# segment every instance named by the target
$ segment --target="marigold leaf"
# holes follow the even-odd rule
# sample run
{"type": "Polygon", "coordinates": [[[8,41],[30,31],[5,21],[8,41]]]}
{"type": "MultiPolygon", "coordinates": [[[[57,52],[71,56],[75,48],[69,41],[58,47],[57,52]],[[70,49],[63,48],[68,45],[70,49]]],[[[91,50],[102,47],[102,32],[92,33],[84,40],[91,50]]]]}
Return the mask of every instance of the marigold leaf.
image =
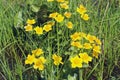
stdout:
{"type": "Polygon", "coordinates": [[[18,28],[21,27],[22,29],[23,25],[23,20],[22,15],[22,11],[20,11],[17,13],[16,14],[14,18],[14,27],[18,28]]]}

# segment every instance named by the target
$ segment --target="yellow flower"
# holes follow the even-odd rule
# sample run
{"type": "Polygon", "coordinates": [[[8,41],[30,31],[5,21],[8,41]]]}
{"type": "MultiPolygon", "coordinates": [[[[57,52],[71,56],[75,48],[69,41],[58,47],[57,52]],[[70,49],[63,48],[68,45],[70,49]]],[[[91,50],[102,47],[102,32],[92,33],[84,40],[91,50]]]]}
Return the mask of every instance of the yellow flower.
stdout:
{"type": "Polygon", "coordinates": [[[84,62],[88,64],[88,62],[91,62],[92,61],[92,57],[91,57],[85,52],[83,53],[79,53],[80,58],[84,61],[82,62],[84,62]]]}
{"type": "Polygon", "coordinates": [[[89,34],[88,34],[86,38],[90,43],[94,43],[94,41],[96,38],[96,37],[89,34]]]}
{"type": "Polygon", "coordinates": [[[82,32],[79,32],[80,36],[86,38],[86,34],[82,32]]]}
{"type": "Polygon", "coordinates": [[[90,19],[89,18],[88,14],[83,14],[82,13],[81,18],[86,21],[90,19]]]}
{"type": "Polygon", "coordinates": [[[70,58],[71,66],[73,68],[77,68],[75,67],[82,68],[82,62],[83,62],[81,58],[78,57],[80,56],[76,56],[72,58],[70,58]]]}
{"type": "Polygon", "coordinates": [[[34,54],[36,56],[41,56],[39,55],[43,54],[43,50],[39,48],[38,49],[32,50],[32,54],[34,54]]]}
{"type": "Polygon", "coordinates": [[[37,27],[33,29],[37,32],[35,33],[39,35],[42,34],[43,34],[43,31],[42,27],[37,26],[37,27]]]}
{"type": "Polygon", "coordinates": [[[66,18],[70,18],[71,17],[71,13],[69,12],[65,12],[64,15],[66,18]]]}
{"type": "Polygon", "coordinates": [[[33,64],[34,63],[36,59],[34,55],[28,55],[26,61],[25,59],[25,64],[33,64]]]}
{"type": "Polygon", "coordinates": [[[44,25],[43,30],[45,30],[46,32],[50,32],[48,31],[52,30],[52,25],[48,24],[46,25],[44,25]]]}
{"type": "Polygon", "coordinates": [[[60,7],[64,9],[68,9],[69,7],[66,3],[62,3],[61,2],[60,7]]]}
{"type": "Polygon", "coordinates": [[[81,14],[85,14],[83,13],[87,12],[86,8],[82,5],[81,4],[79,8],[77,8],[77,12],[81,14]]]}
{"type": "Polygon", "coordinates": [[[46,59],[45,58],[41,56],[42,57],[40,57],[36,60],[34,66],[33,64],[34,69],[44,70],[44,65],[46,61],[46,59]]]}
{"type": "Polygon", "coordinates": [[[57,67],[60,63],[63,64],[62,59],[62,57],[58,56],[55,54],[53,54],[52,57],[53,61],[54,59],[54,63],[57,67]]]}
{"type": "Polygon", "coordinates": [[[64,19],[64,17],[60,14],[59,13],[55,19],[57,22],[62,22],[64,19]]]}
{"type": "Polygon", "coordinates": [[[32,25],[29,25],[29,24],[23,28],[25,28],[25,31],[32,31],[33,30],[32,25]]]}
{"type": "Polygon", "coordinates": [[[84,43],[83,45],[85,49],[91,49],[92,47],[90,43],[84,43]]]}
{"type": "Polygon", "coordinates": [[[93,46],[93,51],[97,52],[98,53],[102,52],[100,50],[100,46],[93,46]]]}
{"type": "Polygon", "coordinates": [[[32,24],[30,25],[35,24],[35,19],[30,19],[32,20],[28,19],[27,22],[27,24],[32,24]]]}
{"type": "Polygon", "coordinates": [[[95,42],[100,45],[101,45],[101,41],[97,38],[95,38],[95,42]]]}
{"type": "Polygon", "coordinates": [[[75,43],[74,40],[71,44],[71,45],[79,48],[83,48],[83,46],[79,43],[81,42],[76,41],[75,43]]]}
{"type": "Polygon", "coordinates": [[[60,13],[55,12],[53,14],[52,12],[49,16],[49,18],[56,18],[56,16],[60,13]]]}
{"type": "Polygon", "coordinates": [[[47,0],[47,2],[53,2],[55,0],[47,0]]]}
{"type": "Polygon", "coordinates": [[[99,53],[98,53],[94,51],[93,50],[92,56],[96,58],[98,58],[99,53]]]}
{"type": "Polygon", "coordinates": [[[57,2],[64,2],[66,0],[57,0],[57,2]]]}
{"type": "Polygon", "coordinates": [[[79,33],[77,32],[74,33],[74,34],[70,36],[73,41],[80,40],[81,38],[79,33]]]}
{"type": "Polygon", "coordinates": [[[69,21],[67,24],[67,27],[71,29],[73,28],[73,26],[72,22],[69,21]]]}

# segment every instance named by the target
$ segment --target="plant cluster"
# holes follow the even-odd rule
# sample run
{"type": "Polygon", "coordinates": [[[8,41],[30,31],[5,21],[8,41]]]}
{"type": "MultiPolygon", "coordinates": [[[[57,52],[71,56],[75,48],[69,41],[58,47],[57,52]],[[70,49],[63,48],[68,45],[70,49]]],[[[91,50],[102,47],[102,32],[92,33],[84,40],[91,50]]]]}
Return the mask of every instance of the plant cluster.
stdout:
{"type": "MultiPolygon", "coordinates": [[[[34,50],[33,49],[29,55],[28,53],[26,60],[25,59],[25,64],[29,64],[34,66],[32,67],[35,69],[41,70],[40,71],[44,72],[44,73],[46,80],[51,80],[51,77],[53,77],[52,80],[60,80],[60,73],[58,72],[62,72],[61,70],[63,69],[64,65],[69,67],[69,63],[71,66],[71,68],[77,68],[80,70],[86,66],[89,66],[89,62],[91,62],[94,58],[98,58],[98,57],[101,52],[101,42],[96,36],[89,34],[85,34],[87,33],[77,31],[73,32],[74,28],[75,27],[73,22],[69,20],[71,20],[72,16],[75,13],[71,13],[69,10],[69,0],[47,0],[50,4],[55,2],[60,10],[59,11],[55,11],[49,14],[48,18],[52,19],[39,26],[35,26],[34,24],[36,24],[36,20],[34,19],[28,19],[26,23],[26,26],[24,27],[26,32],[32,32],[38,35],[39,38],[45,34],[49,34],[49,32],[56,30],[57,34],[56,33],[52,35],[57,35],[57,43],[58,43],[56,49],[58,51],[54,52],[52,51],[47,55],[45,50],[44,52],[42,48],[38,48],[34,50]],[[66,55],[70,56],[66,59],[63,57],[64,53],[61,54],[59,48],[61,47],[58,45],[63,43],[60,43],[59,36],[60,33],[58,33],[59,29],[64,28],[65,25],[72,34],[69,34],[69,38],[70,42],[66,45],[69,46],[70,46],[70,52],[66,55]],[[51,74],[47,73],[48,65],[52,65],[50,66],[51,72],[53,71],[51,74]],[[57,28],[58,29],[53,29],[53,28],[57,28]],[[53,69],[54,67],[54,70],[53,69]],[[51,75],[52,74],[54,75],[51,75]]],[[[87,10],[81,3],[80,6],[76,8],[75,14],[77,15],[77,13],[80,14],[81,19],[85,21],[88,21],[90,18],[88,14],[87,15],[87,10]]],[[[82,76],[78,76],[81,78],[78,79],[82,79],[82,76]]],[[[54,44],[54,43],[55,42],[51,43],[54,44]]]]}

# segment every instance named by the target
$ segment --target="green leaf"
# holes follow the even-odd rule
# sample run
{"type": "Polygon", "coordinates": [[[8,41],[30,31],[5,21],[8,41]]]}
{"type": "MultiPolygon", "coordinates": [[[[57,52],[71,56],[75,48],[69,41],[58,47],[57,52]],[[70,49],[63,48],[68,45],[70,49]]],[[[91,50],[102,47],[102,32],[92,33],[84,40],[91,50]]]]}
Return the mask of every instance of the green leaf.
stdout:
{"type": "Polygon", "coordinates": [[[39,7],[35,6],[36,5],[31,5],[31,10],[34,12],[38,12],[39,11],[39,7]]]}
{"type": "Polygon", "coordinates": [[[76,79],[77,75],[78,74],[74,74],[74,76],[68,75],[68,80],[78,80],[76,79]]]}
{"type": "Polygon", "coordinates": [[[61,35],[63,33],[62,30],[59,30],[58,34],[61,35]]]}
{"type": "Polygon", "coordinates": [[[28,4],[32,5],[34,2],[34,0],[26,0],[26,4],[28,4]]]}
{"type": "Polygon", "coordinates": [[[23,20],[22,15],[22,11],[20,11],[17,13],[16,14],[14,18],[14,27],[18,28],[19,27],[23,27],[23,20]]]}

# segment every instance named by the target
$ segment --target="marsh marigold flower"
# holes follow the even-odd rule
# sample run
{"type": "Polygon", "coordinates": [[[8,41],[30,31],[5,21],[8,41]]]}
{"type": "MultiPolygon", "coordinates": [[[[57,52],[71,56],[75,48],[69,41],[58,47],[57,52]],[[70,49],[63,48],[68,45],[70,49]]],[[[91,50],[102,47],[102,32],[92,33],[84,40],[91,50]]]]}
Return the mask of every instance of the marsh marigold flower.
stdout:
{"type": "Polygon", "coordinates": [[[53,54],[52,57],[53,61],[54,59],[54,64],[57,66],[61,64],[59,63],[63,64],[62,59],[62,57],[58,56],[55,54],[53,54]]]}
{"type": "Polygon", "coordinates": [[[70,36],[73,41],[80,40],[81,38],[79,33],[77,32],[74,33],[74,34],[70,36]]]}
{"type": "Polygon", "coordinates": [[[55,16],[55,20],[58,22],[62,22],[64,20],[64,16],[63,16],[60,14],[58,14],[56,18],[55,16]]]}
{"type": "Polygon", "coordinates": [[[77,12],[81,14],[83,14],[88,11],[86,9],[83,5],[80,5],[79,8],[77,6],[77,12]]]}
{"type": "Polygon", "coordinates": [[[71,42],[71,45],[79,48],[83,48],[82,44],[81,43],[77,41],[76,42],[72,41],[74,42],[71,42]]]}
{"type": "Polygon", "coordinates": [[[26,24],[28,25],[24,27],[25,29],[25,31],[32,31],[34,29],[32,28],[33,26],[29,24],[26,24]]]}
{"type": "Polygon", "coordinates": [[[34,66],[33,64],[34,69],[44,70],[44,65],[46,61],[46,59],[45,58],[41,56],[42,57],[40,57],[35,61],[34,66]]]}
{"type": "Polygon", "coordinates": [[[93,46],[93,51],[99,53],[100,53],[100,46],[95,46],[97,45],[93,46]]]}
{"type": "Polygon", "coordinates": [[[93,50],[92,56],[96,58],[98,58],[99,53],[98,53],[94,51],[93,50]]]}
{"type": "Polygon", "coordinates": [[[101,41],[97,38],[95,38],[95,42],[99,45],[101,45],[101,41]]]}
{"type": "Polygon", "coordinates": [[[48,24],[46,25],[44,25],[43,30],[45,30],[46,32],[50,32],[48,31],[52,30],[52,25],[48,24]]]}
{"type": "Polygon", "coordinates": [[[69,12],[65,12],[64,15],[66,18],[70,18],[71,17],[71,13],[69,12]]]}
{"type": "Polygon", "coordinates": [[[81,18],[86,21],[90,19],[89,18],[88,14],[83,14],[82,13],[81,18]]]}
{"type": "Polygon", "coordinates": [[[41,35],[39,34],[43,34],[43,30],[42,27],[37,26],[37,27],[34,28],[35,32],[37,33],[35,34],[41,35]]]}
{"type": "Polygon", "coordinates": [[[83,62],[87,63],[87,65],[89,61],[90,63],[92,61],[92,57],[91,57],[85,52],[83,53],[79,53],[79,55],[83,62]]]}
{"type": "Polygon", "coordinates": [[[70,29],[74,28],[73,27],[73,26],[72,22],[68,21],[70,22],[67,22],[67,27],[70,29]]]}
{"type": "Polygon", "coordinates": [[[64,9],[68,9],[69,8],[68,4],[64,3],[62,3],[61,2],[60,7],[64,9]]]}
{"type": "Polygon", "coordinates": [[[96,37],[89,34],[86,36],[86,38],[90,43],[94,43],[94,41],[96,38],[96,37]]]}
{"type": "Polygon", "coordinates": [[[53,14],[52,12],[49,16],[49,18],[54,18],[54,20],[59,13],[55,12],[53,14]]]}
{"type": "Polygon", "coordinates": [[[41,56],[39,55],[43,54],[43,50],[39,48],[38,49],[32,50],[32,54],[34,54],[36,56],[41,56]]]}
{"type": "Polygon", "coordinates": [[[78,56],[74,56],[76,57],[70,58],[71,66],[73,68],[77,68],[75,67],[82,68],[82,62],[83,62],[81,58],[78,56]]]}
{"type": "Polygon", "coordinates": [[[91,49],[92,47],[90,43],[84,43],[83,45],[85,49],[91,49]]]}
{"type": "Polygon", "coordinates": [[[25,59],[25,64],[33,64],[34,63],[36,59],[34,55],[30,55],[30,53],[27,57],[26,61],[25,59]]]}
{"type": "Polygon", "coordinates": [[[35,19],[30,19],[32,20],[28,19],[27,22],[27,24],[32,24],[30,25],[35,24],[35,19]]]}

